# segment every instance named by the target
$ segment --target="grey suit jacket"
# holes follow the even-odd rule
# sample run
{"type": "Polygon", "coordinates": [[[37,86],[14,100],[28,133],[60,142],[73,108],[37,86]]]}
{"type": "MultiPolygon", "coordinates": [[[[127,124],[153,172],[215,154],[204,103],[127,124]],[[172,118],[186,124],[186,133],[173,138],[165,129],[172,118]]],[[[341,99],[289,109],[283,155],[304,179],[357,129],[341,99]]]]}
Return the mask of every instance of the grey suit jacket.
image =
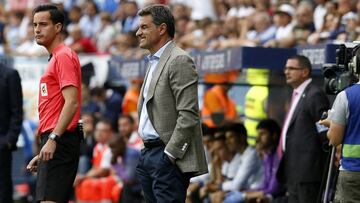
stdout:
{"type": "MultiPolygon", "coordinates": [[[[141,90],[138,105],[138,109],[139,119],[141,113],[142,105],[146,103],[149,118],[160,138],[166,145],[165,149],[178,160],[175,162],[182,172],[188,172],[196,175],[200,175],[208,172],[202,140],[202,135],[198,103],[198,94],[197,89],[198,81],[198,77],[194,63],[190,56],[183,50],[176,46],[175,42],[171,42],[166,48],[160,58],[155,70],[154,69],[152,80],[149,86],[146,100],[143,96],[145,81],[141,90]]],[[[148,70],[145,79],[147,78],[148,70]]]]}

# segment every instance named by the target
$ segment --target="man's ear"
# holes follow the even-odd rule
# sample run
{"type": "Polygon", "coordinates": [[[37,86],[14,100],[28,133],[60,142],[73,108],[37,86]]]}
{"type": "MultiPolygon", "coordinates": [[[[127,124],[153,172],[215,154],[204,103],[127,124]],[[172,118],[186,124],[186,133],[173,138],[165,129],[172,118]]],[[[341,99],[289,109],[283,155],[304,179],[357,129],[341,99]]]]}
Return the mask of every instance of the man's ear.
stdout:
{"type": "Polygon", "coordinates": [[[164,35],[167,31],[167,25],[165,23],[161,23],[163,24],[159,25],[160,31],[160,35],[164,35]]]}
{"type": "Polygon", "coordinates": [[[57,23],[55,26],[55,29],[56,33],[60,33],[62,30],[63,25],[61,23],[57,23]]]}

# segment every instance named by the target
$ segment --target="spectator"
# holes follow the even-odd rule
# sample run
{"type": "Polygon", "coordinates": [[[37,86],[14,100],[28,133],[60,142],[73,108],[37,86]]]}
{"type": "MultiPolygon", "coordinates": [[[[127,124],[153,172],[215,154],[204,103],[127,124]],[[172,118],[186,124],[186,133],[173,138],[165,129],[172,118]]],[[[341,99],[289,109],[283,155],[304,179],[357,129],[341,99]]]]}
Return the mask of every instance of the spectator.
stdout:
{"type": "Polygon", "coordinates": [[[239,123],[231,123],[225,127],[226,133],[225,135],[226,139],[226,145],[228,148],[230,153],[236,153],[235,157],[238,161],[234,163],[230,162],[228,166],[226,164],[222,165],[222,172],[227,171],[229,172],[222,175],[228,175],[223,182],[219,185],[213,184],[209,184],[205,186],[208,190],[213,191],[217,191],[212,198],[214,202],[222,202],[227,192],[243,190],[254,189],[259,187],[262,181],[263,177],[263,170],[261,162],[257,154],[255,149],[247,144],[247,133],[245,128],[243,124],[239,123]],[[233,177],[229,177],[229,173],[231,176],[231,170],[235,172],[233,177]]]}
{"type": "Polygon", "coordinates": [[[89,37],[90,39],[94,39],[99,29],[100,29],[101,21],[99,14],[98,15],[99,11],[97,5],[91,0],[90,0],[85,3],[85,15],[82,16],[79,23],[79,24],[81,28],[83,34],[84,32],[85,37],[89,37]]]}
{"type": "Polygon", "coordinates": [[[74,25],[70,27],[69,28],[69,36],[72,40],[72,43],[68,46],[76,52],[78,53],[82,53],[93,54],[97,53],[97,49],[95,44],[94,44],[90,38],[85,36],[79,25],[74,25]]]}
{"type": "Polygon", "coordinates": [[[85,84],[83,82],[82,87],[82,101],[81,112],[87,112],[92,114],[96,117],[94,118],[100,118],[101,116],[100,107],[91,97],[91,93],[89,87],[85,84]]]}
{"type": "MultiPolygon", "coordinates": [[[[202,200],[208,199],[210,194],[218,190],[215,186],[210,188],[210,185],[218,185],[222,183],[224,179],[222,173],[222,165],[225,159],[230,159],[234,156],[229,154],[229,150],[226,146],[225,139],[225,135],[224,128],[217,128],[212,136],[213,137],[208,144],[208,150],[210,157],[208,166],[209,170],[209,176],[208,180],[198,183],[198,187],[199,192],[192,195],[191,200],[197,201],[202,200]]],[[[193,191],[198,188],[192,188],[193,191]]]]}
{"type": "Polygon", "coordinates": [[[29,24],[27,28],[27,33],[26,37],[16,48],[13,52],[14,55],[29,56],[29,57],[40,56],[44,56],[48,54],[47,50],[44,47],[37,44],[34,37],[33,27],[32,24],[29,24]]]}
{"type": "Polygon", "coordinates": [[[316,31],[321,31],[323,27],[324,23],[325,16],[327,12],[325,5],[328,0],[315,0],[316,4],[316,6],[314,11],[313,20],[316,31]]]}
{"type": "Polygon", "coordinates": [[[100,119],[96,125],[95,132],[95,136],[96,144],[93,151],[93,155],[92,166],[90,170],[84,175],[78,174],[74,182],[74,186],[76,187],[76,196],[79,201],[101,201],[102,198],[109,198],[111,191],[106,191],[106,187],[101,187],[101,182],[96,180],[101,178],[109,176],[111,167],[111,152],[109,147],[109,143],[113,135],[112,125],[109,121],[105,119],[100,119]]]}
{"type": "Polygon", "coordinates": [[[21,22],[23,17],[23,13],[19,12],[11,12],[9,18],[9,23],[5,26],[4,31],[5,40],[6,40],[9,50],[10,51],[11,51],[15,50],[20,43],[21,42],[21,38],[19,30],[21,22]]]}
{"type": "Polygon", "coordinates": [[[139,151],[143,148],[143,144],[141,138],[138,133],[136,129],[137,125],[136,125],[135,121],[131,115],[120,115],[118,121],[118,126],[119,136],[123,138],[128,147],[139,150],[139,151]]]}
{"type": "MultiPolygon", "coordinates": [[[[140,151],[129,146],[121,136],[119,136],[112,140],[109,145],[111,150],[112,156],[111,160],[112,168],[111,168],[115,176],[121,181],[122,187],[120,194],[119,193],[120,199],[119,203],[140,202],[144,199],[143,198],[141,192],[141,186],[136,176],[136,167],[138,163],[140,156],[140,151]]],[[[114,187],[112,190],[114,191],[114,187]]]]}
{"type": "Polygon", "coordinates": [[[96,87],[92,89],[92,95],[94,100],[100,108],[100,112],[102,116],[110,120],[112,124],[113,127],[117,126],[117,120],[118,116],[121,112],[122,95],[111,89],[105,89],[105,87],[96,87]]]}
{"type": "Polygon", "coordinates": [[[81,143],[80,148],[80,154],[78,172],[79,174],[84,175],[88,172],[91,167],[93,158],[93,151],[96,143],[94,134],[95,126],[95,117],[90,113],[86,113],[86,112],[82,114],[83,126],[84,138],[84,142],[81,143]]]}
{"type": "Polygon", "coordinates": [[[336,39],[338,34],[340,18],[336,13],[332,13],[328,12],[324,17],[324,23],[321,29],[320,30],[315,32],[308,37],[308,44],[314,45],[316,44],[328,42],[332,42],[331,41],[336,39]]]}
{"type": "Polygon", "coordinates": [[[236,203],[256,200],[257,202],[266,200],[271,199],[280,192],[278,182],[276,176],[276,172],[278,168],[279,160],[277,156],[276,151],[279,142],[280,136],[280,128],[278,124],[274,120],[270,119],[267,119],[260,121],[256,128],[258,133],[256,145],[256,149],[263,162],[264,172],[264,176],[263,184],[258,188],[254,190],[240,191],[234,191],[229,193],[225,198],[224,203],[236,203]]]}
{"type": "Polygon", "coordinates": [[[56,6],[60,11],[64,13],[65,19],[64,27],[67,27],[67,24],[68,26],[70,22],[69,17],[69,13],[68,13],[66,9],[65,11],[64,5],[64,1],[66,0],[50,0],[52,4],[56,5],[56,6]]]}
{"type": "Polygon", "coordinates": [[[101,24],[100,28],[96,36],[96,46],[100,53],[107,53],[112,43],[112,40],[115,38],[116,34],[116,30],[112,23],[111,15],[110,14],[106,12],[102,12],[101,14],[100,12],[101,24]]]}
{"type": "Polygon", "coordinates": [[[175,40],[178,40],[186,34],[186,30],[188,22],[190,21],[189,17],[185,16],[180,16],[182,17],[178,17],[178,18],[175,22],[175,27],[176,31],[175,36],[175,40]]]}
{"type": "Polygon", "coordinates": [[[99,9],[100,10],[104,12],[106,12],[112,14],[117,10],[118,6],[120,1],[118,0],[94,0],[97,5],[99,9]]]}
{"type": "Polygon", "coordinates": [[[176,3],[174,4],[172,4],[171,8],[175,21],[175,22],[182,18],[186,17],[189,21],[190,19],[190,12],[191,12],[189,7],[184,4],[176,3]]]}
{"type": "Polygon", "coordinates": [[[140,58],[139,55],[142,55],[143,51],[139,52],[137,48],[137,42],[138,44],[136,37],[134,33],[118,33],[112,45],[109,50],[109,53],[113,55],[119,56],[125,59],[138,58],[140,58]]]}
{"type": "Polygon", "coordinates": [[[120,30],[124,33],[127,33],[136,31],[139,25],[139,16],[137,15],[138,9],[137,3],[133,1],[125,1],[125,3],[121,6],[124,6],[124,11],[125,17],[122,22],[122,30],[120,30]]]}
{"type": "Polygon", "coordinates": [[[265,44],[263,45],[266,47],[285,47],[287,46],[287,42],[289,38],[290,37],[294,26],[293,17],[295,13],[295,9],[292,6],[288,4],[282,4],[275,13],[274,16],[274,20],[275,24],[277,27],[276,35],[274,40],[271,40],[265,44]]]}
{"type": "Polygon", "coordinates": [[[293,29],[292,34],[289,41],[287,45],[287,47],[289,47],[297,45],[305,45],[307,42],[308,37],[315,31],[315,27],[313,21],[313,9],[311,4],[307,2],[301,2],[297,8],[296,11],[296,23],[293,29]]]}
{"type": "Polygon", "coordinates": [[[269,15],[265,12],[256,12],[252,19],[253,21],[254,30],[247,32],[247,38],[245,42],[243,42],[243,44],[249,46],[253,46],[262,45],[271,40],[275,38],[276,28],[276,27],[272,25],[271,19],[269,15]]]}
{"type": "Polygon", "coordinates": [[[351,42],[355,41],[358,37],[360,33],[360,31],[358,28],[358,23],[359,21],[358,16],[356,13],[352,12],[349,12],[342,16],[341,21],[341,23],[344,27],[344,31],[346,32],[340,33],[337,37],[337,41],[340,42],[351,42]]]}
{"type": "Polygon", "coordinates": [[[69,14],[69,21],[70,21],[68,25],[67,26],[67,31],[71,26],[76,25],[80,23],[80,20],[82,16],[82,12],[80,7],[76,6],[74,6],[70,9],[69,14]]]}

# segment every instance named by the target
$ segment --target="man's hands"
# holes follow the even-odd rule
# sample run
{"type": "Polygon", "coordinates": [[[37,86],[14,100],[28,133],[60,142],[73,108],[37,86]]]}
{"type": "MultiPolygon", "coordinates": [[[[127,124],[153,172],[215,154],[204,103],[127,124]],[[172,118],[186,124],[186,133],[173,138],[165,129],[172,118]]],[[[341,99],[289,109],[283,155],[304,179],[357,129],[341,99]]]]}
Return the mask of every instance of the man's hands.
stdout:
{"type": "Polygon", "coordinates": [[[52,159],[53,159],[54,154],[56,147],[56,143],[54,140],[48,139],[44,146],[42,148],[38,156],[37,154],[28,164],[26,168],[28,170],[31,172],[37,172],[38,163],[41,161],[48,161],[52,159]]]}
{"type": "Polygon", "coordinates": [[[37,169],[39,158],[37,154],[29,163],[26,168],[28,170],[31,172],[37,172],[37,169]]]}
{"type": "Polygon", "coordinates": [[[48,139],[44,146],[42,148],[38,156],[39,156],[39,160],[42,161],[47,161],[52,159],[53,158],[56,147],[56,142],[54,140],[48,139]]]}

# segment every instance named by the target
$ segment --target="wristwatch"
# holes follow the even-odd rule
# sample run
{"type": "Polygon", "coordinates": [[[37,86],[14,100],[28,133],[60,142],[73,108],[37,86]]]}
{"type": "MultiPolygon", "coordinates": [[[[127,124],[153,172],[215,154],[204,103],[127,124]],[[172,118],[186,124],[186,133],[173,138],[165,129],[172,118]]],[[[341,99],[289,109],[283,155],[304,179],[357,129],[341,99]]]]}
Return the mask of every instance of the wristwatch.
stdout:
{"type": "Polygon", "coordinates": [[[57,142],[60,137],[56,134],[52,132],[51,134],[50,132],[49,139],[50,139],[56,142],[57,142]]]}

